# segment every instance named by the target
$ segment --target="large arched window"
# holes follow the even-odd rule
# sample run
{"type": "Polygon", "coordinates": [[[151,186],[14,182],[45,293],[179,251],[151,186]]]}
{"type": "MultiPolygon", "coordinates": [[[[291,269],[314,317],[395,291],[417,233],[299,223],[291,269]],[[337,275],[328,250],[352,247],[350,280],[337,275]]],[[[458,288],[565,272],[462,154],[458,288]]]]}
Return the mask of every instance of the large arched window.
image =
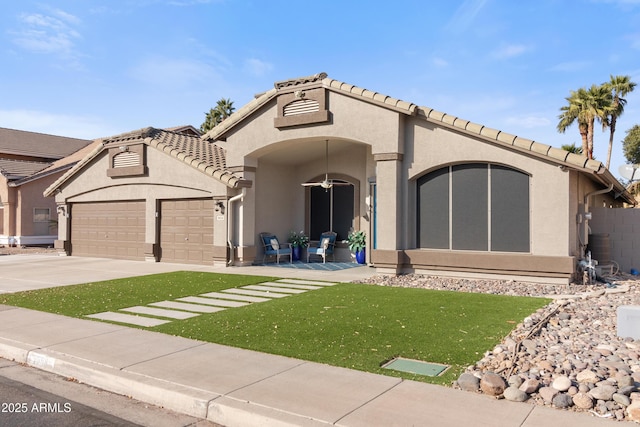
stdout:
{"type": "Polygon", "coordinates": [[[529,175],[505,166],[481,163],[469,163],[449,166],[430,172],[417,180],[417,209],[418,247],[423,248],[458,250],[525,252],[530,252],[530,228],[529,175]]]}

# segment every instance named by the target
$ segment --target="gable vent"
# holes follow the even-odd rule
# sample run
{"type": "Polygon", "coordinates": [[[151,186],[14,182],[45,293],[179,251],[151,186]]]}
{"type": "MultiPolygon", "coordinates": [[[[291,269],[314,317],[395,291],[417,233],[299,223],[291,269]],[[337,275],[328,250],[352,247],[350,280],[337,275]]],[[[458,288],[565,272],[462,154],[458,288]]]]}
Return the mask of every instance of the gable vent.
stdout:
{"type": "Polygon", "coordinates": [[[302,99],[291,102],[284,107],[283,116],[291,116],[303,114],[311,113],[319,111],[319,102],[311,99],[302,99]]]}
{"type": "Polygon", "coordinates": [[[140,155],[135,152],[122,152],[113,157],[113,168],[120,168],[127,167],[136,166],[140,165],[140,155]]]}

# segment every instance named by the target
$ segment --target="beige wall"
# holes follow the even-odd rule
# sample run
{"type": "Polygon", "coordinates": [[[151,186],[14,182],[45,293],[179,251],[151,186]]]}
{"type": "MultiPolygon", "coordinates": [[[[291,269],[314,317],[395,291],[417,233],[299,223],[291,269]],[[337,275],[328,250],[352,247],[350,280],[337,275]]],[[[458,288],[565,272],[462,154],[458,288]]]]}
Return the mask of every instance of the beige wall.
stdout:
{"type": "MultiPolygon", "coordinates": [[[[146,200],[146,231],[145,243],[152,244],[157,243],[157,221],[156,216],[157,200],[166,199],[207,198],[227,198],[227,187],[213,178],[152,147],[146,147],[146,162],[149,174],[143,176],[121,177],[113,178],[106,176],[109,165],[108,155],[106,150],[101,153],[62,186],[61,191],[54,197],[59,206],[67,206],[72,203],[117,200],[146,200]]],[[[215,227],[214,245],[224,247],[227,240],[226,212],[222,221],[216,220],[215,227]]],[[[61,226],[59,232],[59,240],[66,241],[70,238],[68,224],[61,226]]],[[[60,222],[67,222],[68,218],[61,213],[59,217],[60,222]]]]}

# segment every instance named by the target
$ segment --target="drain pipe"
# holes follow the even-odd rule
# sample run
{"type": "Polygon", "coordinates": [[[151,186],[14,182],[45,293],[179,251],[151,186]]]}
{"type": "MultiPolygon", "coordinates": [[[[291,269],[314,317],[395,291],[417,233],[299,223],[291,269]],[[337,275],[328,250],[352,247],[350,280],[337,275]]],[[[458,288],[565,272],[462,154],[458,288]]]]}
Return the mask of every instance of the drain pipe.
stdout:
{"type": "Polygon", "coordinates": [[[598,190],[588,193],[584,197],[584,209],[585,213],[584,220],[585,224],[584,225],[585,240],[583,244],[582,253],[583,258],[585,256],[584,251],[589,242],[588,239],[588,228],[589,230],[588,221],[590,220],[589,203],[589,198],[596,195],[603,194],[607,193],[613,190],[614,186],[614,183],[610,183],[608,187],[604,189],[598,190]]]}
{"type": "MultiPolygon", "coordinates": [[[[232,243],[231,238],[233,231],[233,227],[234,223],[233,218],[233,212],[232,204],[238,201],[243,201],[245,193],[245,188],[243,188],[241,193],[229,199],[228,200],[228,223],[227,221],[228,226],[227,235],[228,239],[227,243],[229,247],[230,253],[230,258],[227,264],[228,266],[232,266],[235,261],[234,251],[234,247],[232,243]]],[[[240,219],[242,219],[242,211],[239,212],[240,219]]],[[[241,233],[239,237],[241,238],[241,233]]]]}

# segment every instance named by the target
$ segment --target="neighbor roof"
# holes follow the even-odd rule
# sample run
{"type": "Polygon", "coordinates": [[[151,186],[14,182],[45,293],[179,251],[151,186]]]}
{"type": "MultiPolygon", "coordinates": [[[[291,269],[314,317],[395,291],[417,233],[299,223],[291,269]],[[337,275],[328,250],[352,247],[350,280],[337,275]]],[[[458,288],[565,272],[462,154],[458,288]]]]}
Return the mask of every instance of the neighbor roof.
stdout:
{"type": "Polygon", "coordinates": [[[328,90],[348,96],[408,115],[415,116],[424,120],[455,131],[469,135],[500,146],[511,148],[565,167],[575,169],[588,174],[606,186],[613,185],[615,191],[621,195],[630,203],[634,203],[633,198],[601,162],[557,148],[471,122],[436,110],[428,107],[423,107],[333,79],[329,78],[326,73],[320,73],[312,76],[276,82],[273,89],[257,96],[250,102],[201,137],[210,141],[225,140],[227,132],[254,112],[274,98],[282,91],[290,92],[293,88],[304,87],[315,84],[328,90]]]}
{"type": "Polygon", "coordinates": [[[6,159],[0,158],[0,173],[9,180],[17,180],[34,174],[48,167],[50,163],[46,162],[23,161],[23,160],[6,159]]]}
{"type": "Polygon", "coordinates": [[[4,128],[0,128],[0,156],[1,153],[34,157],[39,157],[45,159],[59,159],[77,151],[92,141],[81,139],[50,135],[32,132],[4,128]]]}
{"type": "Polygon", "coordinates": [[[199,137],[175,131],[147,127],[145,128],[98,140],[92,144],[92,150],[87,154],[66,173],[44,191],[45,196],[49,196],[60,186],[107,147],[120,144],[143,143],[169,155],[204,173],[213,177],[229,187],[250,187],[251,182],[242,179],[226,169],[226,161],[224,149],[214,143],[204,140],[199,137]]]}

